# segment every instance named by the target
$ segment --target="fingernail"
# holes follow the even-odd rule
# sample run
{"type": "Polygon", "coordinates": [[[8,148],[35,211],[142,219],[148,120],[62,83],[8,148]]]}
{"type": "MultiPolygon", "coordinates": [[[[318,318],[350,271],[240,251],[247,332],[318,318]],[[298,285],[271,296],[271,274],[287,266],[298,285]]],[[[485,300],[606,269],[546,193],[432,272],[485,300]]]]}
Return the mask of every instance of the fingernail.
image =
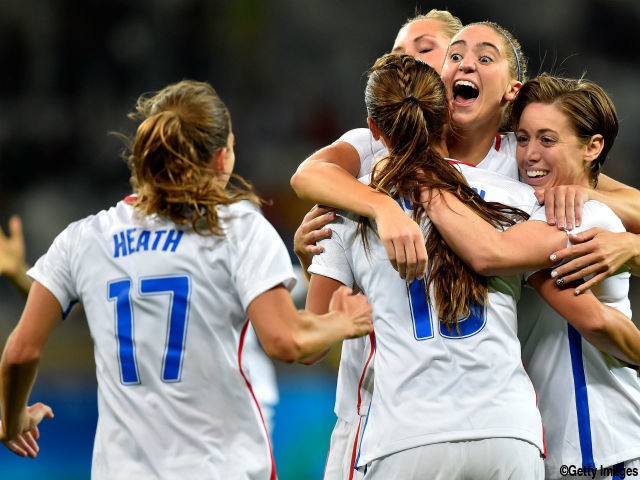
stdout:
{"type": "Polygon", "coordinates": [[[566,281],[562,278],[561,278],[557,280],[556,279],[556,283],[558,286],[562,286],[565,282],[566,281]]]}
{"type": "MultiPolygon", "coordinates": [[[[557,256],[555,253],[550,255],[550,259],[551,261],[555,261],[557,260],[557,256]]],[[[553,273],[552,271],[552,275],[553,277],[553,273]]]]}
{"type": "Polygon", "coordinates": [[[577,290],[576,288],[575,293],[576,296],[581,294],[581,292],[578,288],[577,290]]]}
{"type": "MultiPolygon", "coordinates": [[[[553,278],[557,277],[558,274],[557,271],[556,272],[555,270],[551,272],[551,278],[553,278]]],[[[553,258],[552,260],[554,260],[553,258]]]]}

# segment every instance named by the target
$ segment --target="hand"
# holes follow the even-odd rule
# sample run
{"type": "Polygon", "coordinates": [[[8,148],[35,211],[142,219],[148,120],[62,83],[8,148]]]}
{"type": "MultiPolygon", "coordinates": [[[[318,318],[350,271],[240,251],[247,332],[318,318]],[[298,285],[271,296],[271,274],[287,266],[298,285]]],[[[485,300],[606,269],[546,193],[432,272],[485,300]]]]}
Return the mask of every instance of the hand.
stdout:
{"type": "Polygon", "coordinates": [[[12,216],[9,221],[9,235],[8,238],[0,227],[0,273],[12,278],[14,278],[24,271],[25,261],[25,243],[23,235],[21,219],[17,216],[12,216]]]}
{"type": "Polygon", "coordinates": [[[638,240],[636,235],[629,233],[615,233],[599,228],[593,228],[569,237],[573,244],[551,255],[551,261],[560,262],[571,258],[568,262],[552,270],[552,277],[557,278],[556,283],[561,286],[592,275],[594,276],[576,288],[575,293],[580,294],[618,271],[635,254],[634,245],[638,240]]]}
{"type": "Polygon", "coordinates": [[[422,279],[426,273],[427,257],[424,235],[419,225],[395,204],[397,208],[386,209],[376,213],[376,221],[378,234],[386,251],[393,268],[409,283],[416,279],[422,279]]]}
{"type": "Polygon", "coordinates": [[[323,247],[317,245],[317,242],[323,239],[331,237],[331,229],[323,227],[335,220],[336,216],[335,211],[328,207],[316,205],[305,215],[300,225],[294,235],[294,251],[303,265],[307,266],[311,264],[311,260],[313,256],[324,251],[323,247]]]}
{"type": "Polygon", "coordinates": [[[548,224],[553,225],[557,225],[559,229],[565,229],[572,230],[575,226],[580,226],[582,219],[582,211],[584,203],[590,198],[590,190],[586,187],[575,185],[563,185],[541,190],[536,190],[535,194],[540,204],[545,205],[545,211],[548,224]]]}
{"type": "Polygon", "coordinates": [[[3,425],[0,422],[0,441],[11,451],[17,455],[23,457],[36,458],[39,451],[39,447],[37,441],[40,436],[38,426],[44,418],[54,418],[52,409],[48,406],[39,402],[36,404],[26,407],[21,419],[22,426],[19,434],[10,439],[5,436],[3,425]]]}
{"type": "Polygon", "coordinates": [[[345,314],[352,328],[352,332],[345,337],[348,338],[354,338],[363,336],[373,331],[372,309],[371,305],[369,305],[365,296],[360,294],[353,295],[351,289],[345,286],[341,286],[332,295],[329,306],[329,312],[341,312],[345,314]]]}

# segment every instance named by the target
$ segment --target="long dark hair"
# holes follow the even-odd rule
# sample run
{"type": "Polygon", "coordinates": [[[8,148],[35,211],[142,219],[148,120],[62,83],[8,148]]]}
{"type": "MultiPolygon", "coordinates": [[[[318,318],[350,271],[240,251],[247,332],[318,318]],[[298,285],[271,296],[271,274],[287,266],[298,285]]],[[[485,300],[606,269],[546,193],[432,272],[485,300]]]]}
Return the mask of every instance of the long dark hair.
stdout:
{"type": "MultiPolygon", "coordinates": [[[[387,54],[377,60],[369,70],[365,96],[366,110],[385,138],[389,152],[388,158],[381,160],[374,168],[370,185],[374,189],[412,202],[412,218],[422,226],[428,223],[425,242],[428,256],[426,291],[432,289],[441,321],[456,325],[459,319],[471,315],[471,304],[484,305],[488,294],[486,277],[476,274],[451,250],[435,227],[426,221],[426,212],[420,198],[425,188],[450,192],[482,218],[496,227],[504,228],[529,217],[523,211],[497,203],[484,201],[467,183],[463,175],[439,154],[438,149],[442,142],[449,116],[445,88],[438,73],[427,64],[409,55],[387,54]]],[[[366,240],[365,229],[370,227],[369,221],[361,217],[360,230],[366,240]]]]}

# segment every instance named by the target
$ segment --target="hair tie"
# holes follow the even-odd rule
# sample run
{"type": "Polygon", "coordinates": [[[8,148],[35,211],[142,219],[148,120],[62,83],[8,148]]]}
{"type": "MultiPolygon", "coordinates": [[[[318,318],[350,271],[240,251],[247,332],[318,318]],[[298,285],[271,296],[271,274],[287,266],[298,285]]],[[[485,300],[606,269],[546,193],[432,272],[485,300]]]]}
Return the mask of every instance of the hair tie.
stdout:
{"type": "Polygon", "coordinates": [[[411,95],[407,95],[403,100],[403,102],[408,103],[406,102],[412,103],[419,104],[419,101],[415,96],[411,95]]]}

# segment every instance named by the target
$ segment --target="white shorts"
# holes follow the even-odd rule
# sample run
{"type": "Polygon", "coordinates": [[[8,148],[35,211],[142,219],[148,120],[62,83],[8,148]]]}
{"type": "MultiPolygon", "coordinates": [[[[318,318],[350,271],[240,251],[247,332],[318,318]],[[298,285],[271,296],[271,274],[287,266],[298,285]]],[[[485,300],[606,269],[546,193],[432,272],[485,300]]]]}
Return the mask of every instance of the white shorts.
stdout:
{"type": "Polygon", "coordinates": [[[359,480],[363,478],[363,474],[354,468],[355,460],[360,439],[362,432],[362,424],[365,417],[358,415],[354,415],[354,418],[350,421],[338,418],[333,430],[330,441],[330,445],[325,468],[324,476],[324,480],[359,480]]]}
{"type": "Polygon", "coordinates": [[[375,460],[359,470],[365,471],[364,479],[393,480],[421,480],[425,479],[438,480],[472,479],[493,480],[544,480],[544,465],[540,450],[532,444],[522,440],[510,438],[490,438],[471,441],[448,442],[426,445],[398,452],[375,460]]]}

